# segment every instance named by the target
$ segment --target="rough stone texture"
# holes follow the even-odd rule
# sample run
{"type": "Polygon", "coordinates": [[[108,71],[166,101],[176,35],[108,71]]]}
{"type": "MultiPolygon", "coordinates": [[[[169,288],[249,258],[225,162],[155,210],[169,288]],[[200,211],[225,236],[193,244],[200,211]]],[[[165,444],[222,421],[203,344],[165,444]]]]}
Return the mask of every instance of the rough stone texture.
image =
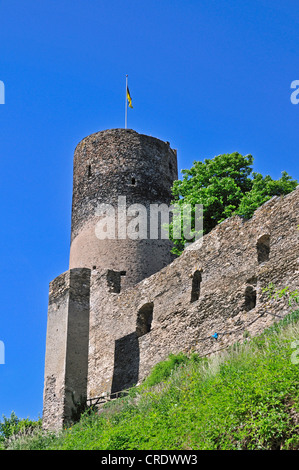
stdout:
{"type": "Polygon", "coordinates": [[[299,189],[287,196],[274,198],[256,211],[253,218],[247,221],[237,217],[226,220],[206,236],[186,249],[183,254],[167,267],[124,292],[108,294],[107,271],[93,271],[91,278],[91,305],[88,385],[88,398],[98,396],[107,391],[118,391],[140,382],[157,362],[164,359],[171,353],[195,351],[202,355],[213,353],[243,339],[245,330],[253,337],[289,311],[285,302],[270,301],[262,289],[272,282],[279,288],[289,286],[292,290],[299,287],[299,232],[297,228],[299,208],[299,189]],[[140,311],[148,305],[152,305],[152,319],[149,332],[140,336],[140,311]],[[264,241],[269,240],[269,249],[265,251],[264,241]],[[211,336],[218,332],[217,341],[211,336]]]}
{"type": "MultiPolygon", "coordinates": [[[[149,210],[149,204],[171,204],[171,189],[173,181],[177,179],[177,158],[176,151],[171,149],[168,142],[163,142],[156,138],[140,134],[130,129],[113,129],[92,134],[81,141],[75,149],[73,173],[72,232],[71,237],[70,268],[83,267],[102,269],[110,269],[127,273],[122,280],[122,288],[133,285],[163,268],[175,258],[170,252],[171,244],[169,240],[149,239],[132,240],[128,238],[122,239],[118,238],[118,224],[116,223],[116,239],[108,239],[100,240],[96,235],[96,226],[100,219],[97,210],[100,204],[111,204],[117,213],[118,201],[119,196],[126,197],[126,209],[133,204],[141,204],[149,210]],[[154,251],[156,256],[151,256],[154,251]]],[[[148,221],[148,236],[150,226],[148,221]]]]}
{"type": "Polygon", "coordinates": [[[171,353],[196,351],[201,355],[213,354],[242,339],[245,331],[252,337],[289,312],[285,302],[270,301],[262,289],[272,282],[278,289],[287,286],[295,290],[299,284],[299,189],[284,197],[275,197],[258,209],[250,220],[246,221],[239,217],[228,219],[203,238],[188,247],[180,257],[171,262],[168,240],[103,240],[93,239],[96,221],[94,210],[99,202],[115,204],[119,195],[127,195],[127,204],[142,203],[147,207],[151,203],[170,203],[170,187],[177,174],[176,153],[165,143],[151,137],[140,135],[133,131],[116,129],[95,134],[84,139],[77,147],[74,159],[74,188],[72,218],[72,241],[69,271],[56,278],[50,285],[46,355],[43,424],[45,428],[61,428],[70,415],[72,405],[71,396],[74,391],[77,400],[83,394],[90,398],[125,389],[143,380],[155,364],[164,359],[171,353]],[[218,332],[218,340],[211,336],[218,332]]]}
{"type": "Polygon", "coordinates": [[[50,283],[46,347],[45,370],[44,397],[43,426],[46,429],[61,427],[70,419],[73,405],[72,393],[75,401],[80,400],[81,396],[86,398],[87,390],[89,320],[90,269],[72,269],[62,274],[50,283]]]}

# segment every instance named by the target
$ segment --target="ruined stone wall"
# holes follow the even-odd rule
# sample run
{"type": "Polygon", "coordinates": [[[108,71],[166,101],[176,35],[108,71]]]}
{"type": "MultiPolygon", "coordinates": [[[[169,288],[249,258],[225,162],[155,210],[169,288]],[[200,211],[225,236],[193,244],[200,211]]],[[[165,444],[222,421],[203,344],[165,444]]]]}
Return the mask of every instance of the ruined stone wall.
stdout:
{"type": "Polygon", "coordinates": [[[284,197],[275,197],[258,209],[250,220],[246,221],[239,217],[229,218],[202,239],[187,248],[182,255],[165,268],[124,292],[116,290],[120,273],[96,269],[91,272],[90,326],[88,377],[88,398],[94,397],[108,391],[119,391],[143,380],[154,365],[172,353],[195,350],[201,355],[210,354],[243,339],[245,330],[251,336],[259,333],[289,311],[284,302],[269,301],[268,296],[261,290],[272,282],[278,288],[288,287],[295,290],[299,285],[299,232],[297,228],[299,221],[299,188],[284,197]],[[218,334],[217,340],[213,336],[214,332],[218,334]]]}

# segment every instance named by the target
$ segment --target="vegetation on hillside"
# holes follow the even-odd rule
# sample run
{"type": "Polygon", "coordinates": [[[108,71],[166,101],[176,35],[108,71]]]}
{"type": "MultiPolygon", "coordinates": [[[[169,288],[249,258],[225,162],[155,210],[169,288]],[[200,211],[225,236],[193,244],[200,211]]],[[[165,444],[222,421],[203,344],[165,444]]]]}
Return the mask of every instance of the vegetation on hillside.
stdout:
{"type": "Polygon", "coordinates": [[[132,388],[128,396],[116,400],[103,408],[99,414],[92,409],[86,411],[78,422],[58,433],[45,432],[39,428],[7,437],[2,444],[7,449],[54,449],[69,450],[73,449],[128,450],[207,450],[299,449],[299,314],[299,310],[289,315],[256,338],[247,338],[243,344],[236,344],[224,353],[201,359],[196,353],[187,356],[183,354],[169,356],[167,361],[157,364],[148,378],[141,386],[132,388]]]}
{"type": "Polygon", "coordinates": [[[195,205],[203,205],[203,234],[209,233],[217,224],[230,217],[238,215],[247,219],[251,218],[255,210],[274,196],[278,196],[288,194],[296,188],[298,181],[293,179],[284,170],[280,179],[274,180],[268,175],[264,176],[260,173],[254,172],[252,167],[254,160],[251,154],[244,156],[236,152],[229,154],[223,154],[210,159],[194,162],[193,166],[189,169],[182,170],[183,178],[174,182],[172,189],[173,199],[172,204],[177,208],[174,213],[181,211],[184,205],[190,204],[193,209],[192,216],[192,222],[189,228],[184,226],[183,216],[181,222],[175,216],[172,223],[168,226],[170,238],[173,242],[173,253],[180,255],[186,244],[193,241],[190,237],[195,230],[195,205]],[[176,228],[177,223],[181,224],[178,232],[176,228]],[[176,233],[180,233],[182,238],[177,238],[176,233]]]}

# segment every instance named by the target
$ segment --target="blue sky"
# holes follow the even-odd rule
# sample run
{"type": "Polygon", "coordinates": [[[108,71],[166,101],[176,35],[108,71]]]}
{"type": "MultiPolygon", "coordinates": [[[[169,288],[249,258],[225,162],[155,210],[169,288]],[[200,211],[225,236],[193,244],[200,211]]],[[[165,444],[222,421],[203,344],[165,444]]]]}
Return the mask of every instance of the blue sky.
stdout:
{"type": "Polygon", "coordinates": [[[5,104],[0,104],[0,154],[1,172],[0,199],[2,223],[0,246],[1,274],[0,339],[5,345],[5,364],[0,364],[0,418],[14,410],[18,416],[35,419],[42,414],[42,400],[48,296],[48,283],[68,268],[70,235],[73,151],[78,142],[91,133],[110,128],[124,127],[125,111],[125,75],[129,74],[129,85],[134,108],[128,110],[128,127],[170,142],[178,151],[179,169],[190,168],[193,161],[235,151],[254,156],[254,170],[278,179],[284,169],[298,180],[298,148],[299,106],[291,103],[291,82],[299,79],[298,55],[299,33],[299,4],[297,0],[146,0],[108,0],[1,0],[0,5],[0,79],[5,85],[5,104]]]}

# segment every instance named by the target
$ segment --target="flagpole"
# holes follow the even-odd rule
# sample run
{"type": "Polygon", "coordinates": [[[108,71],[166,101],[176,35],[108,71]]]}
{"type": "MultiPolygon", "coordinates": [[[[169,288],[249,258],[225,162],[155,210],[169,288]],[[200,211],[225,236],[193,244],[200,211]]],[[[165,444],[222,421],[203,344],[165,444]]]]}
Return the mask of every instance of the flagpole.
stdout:
{"type": "Polygon", "coordinates": [[[127,129],[127,100],[128,102],[127,98],[127,94],[128,80],[128,75],[126,75],[126,99],[125,114],[125,129],[127,129]]]}

